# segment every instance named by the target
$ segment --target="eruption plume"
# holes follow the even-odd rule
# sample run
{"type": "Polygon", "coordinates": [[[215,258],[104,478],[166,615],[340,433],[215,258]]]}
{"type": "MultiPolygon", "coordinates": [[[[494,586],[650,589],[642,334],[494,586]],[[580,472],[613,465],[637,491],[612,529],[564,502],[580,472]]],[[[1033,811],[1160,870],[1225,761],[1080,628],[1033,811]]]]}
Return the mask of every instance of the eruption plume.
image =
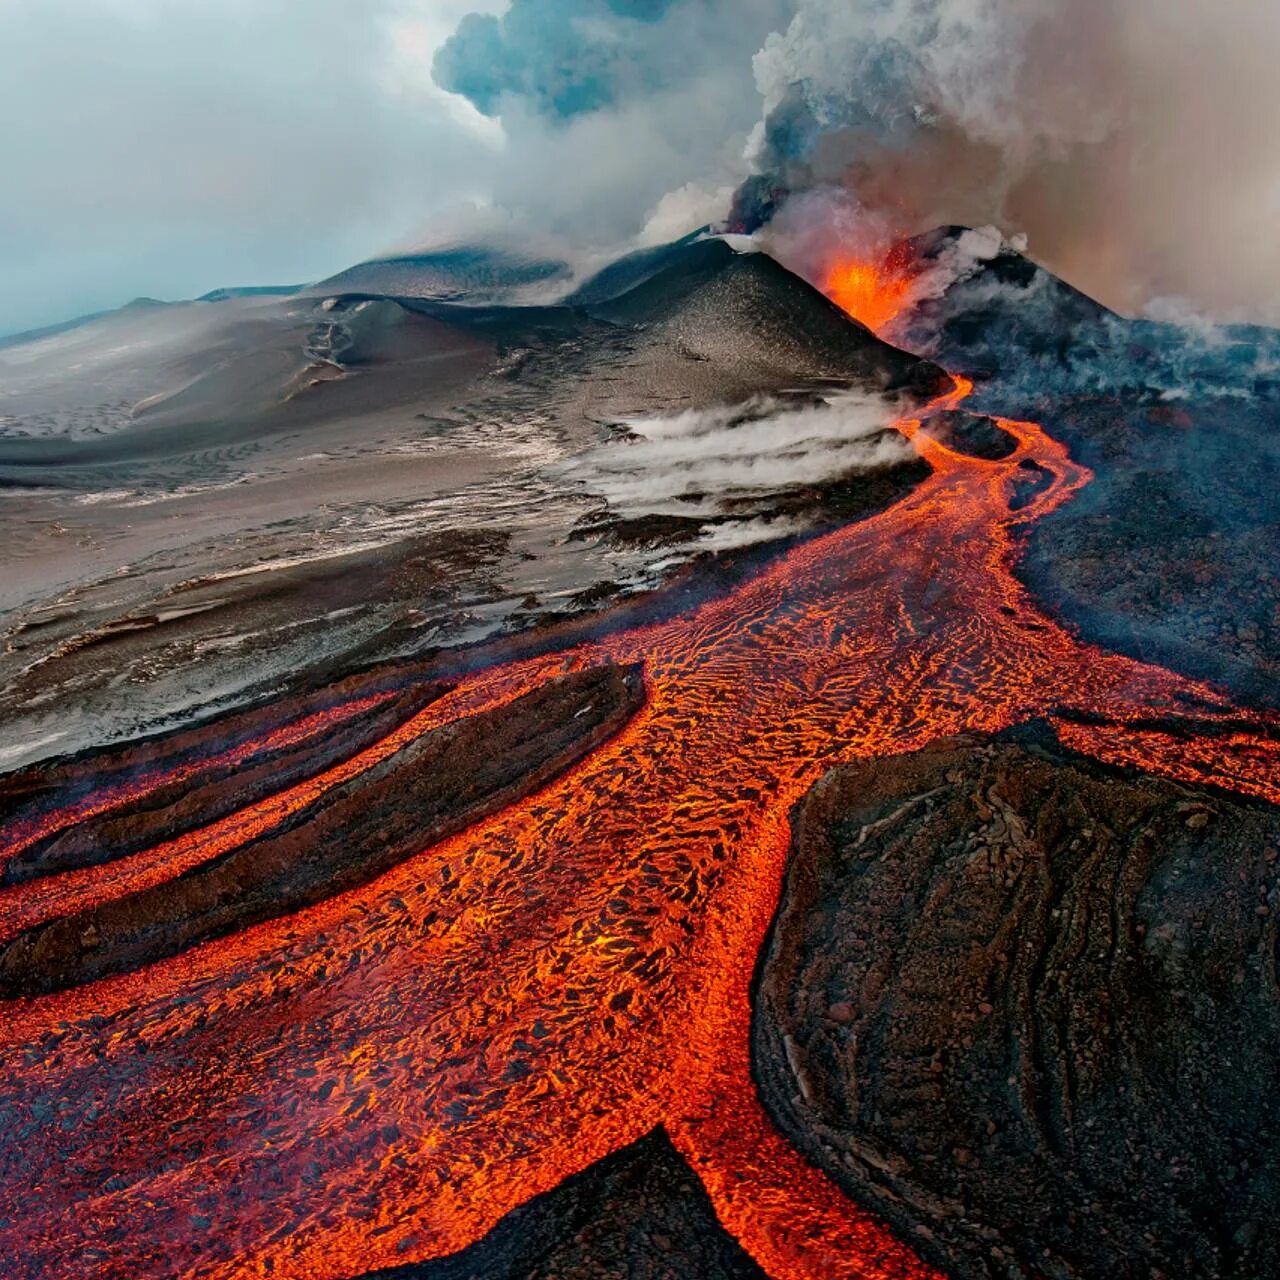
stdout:
{"type": "Polygon", "coordinates": [[[753,63],[765,110],[747,153],[754,175],[739,189],[731,220],[746,230],[771,222],[775,253],[820,281],[833,264],[812,262],[816,225],[825,244],[848,243],[835,229],[885,245],[943,224],[995,225],[1007,236],[1026,232],[1035,257],[1091,295],[1122,311],[1137,312],[1174,295],[1188,308],[1220,318],[1276,318],[1280,304],[1272,283],[1280,256],[1264,226],[1275,203],[1280,147],[1260,122],[1274,118],[1274,80],[1268,71],[1280,49],[1280,10],[1252,0],[1233,6],[1229,20],[1184,0],[1137,0],[1122,6],[1095,0],[802,0],[786,30],[769,36],[753,63]]]}

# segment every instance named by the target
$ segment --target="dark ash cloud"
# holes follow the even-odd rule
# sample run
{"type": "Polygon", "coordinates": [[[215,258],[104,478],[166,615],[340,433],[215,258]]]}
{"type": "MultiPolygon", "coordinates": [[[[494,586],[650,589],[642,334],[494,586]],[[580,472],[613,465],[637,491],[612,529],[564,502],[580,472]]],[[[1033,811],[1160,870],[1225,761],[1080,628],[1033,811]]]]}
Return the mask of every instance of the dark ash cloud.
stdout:
{"type": "Polygon", "coordinates": [[[601,109],[631,95],[656,90],[672,80],[672,58],[662,56],[652,30],[676,0],[515,0],[505,15],[468,14],[435,56],[432,73],[440,87],[468,98],[481,113],[498,115],[505,96],[523,100],[536,115],[561,119],[601,109]]]}

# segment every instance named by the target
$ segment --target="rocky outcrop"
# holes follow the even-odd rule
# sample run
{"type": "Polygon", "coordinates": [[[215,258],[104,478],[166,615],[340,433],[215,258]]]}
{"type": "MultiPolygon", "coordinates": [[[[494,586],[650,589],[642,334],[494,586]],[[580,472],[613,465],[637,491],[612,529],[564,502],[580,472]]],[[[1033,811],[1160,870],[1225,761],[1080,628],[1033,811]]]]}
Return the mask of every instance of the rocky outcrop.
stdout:
{"type": "Polygon", "coordinates": [[[763,1272],[720,1225],[705,1191],[661,1129],[567,1180],[563,1184],[510,1213],[476,1245],[452,1257],[370,1273],[362,1280],[619,1280],[766,1280],[763,1272]]]}
{"type": "Polygon", "coordinates": [[[1273,1223],[1280,1206],[1280,1028],[1276,918],[1280,812],[1268,806],[1097,766],[1066,755],[1048,735],[1024,732],[1015,740],[953,740],[916,754],[855,763],[828,775],[799,807],[784,894],[759,973],[752,1046],[764,1100],[785,1134],[854,1197],[888,1219],[923,1254],[956,1277],[1260,1277],[1280,1270],[1273,1223]]]}
{"type": "Polygon", "coordinates": [[[959,411],[943,411],[930,416],[922,424],[922,430],[931,438],[956,452],[987,460],[999,460],[1007,457],[1017,449],[1018,441],[990,417],[959,411]]]}

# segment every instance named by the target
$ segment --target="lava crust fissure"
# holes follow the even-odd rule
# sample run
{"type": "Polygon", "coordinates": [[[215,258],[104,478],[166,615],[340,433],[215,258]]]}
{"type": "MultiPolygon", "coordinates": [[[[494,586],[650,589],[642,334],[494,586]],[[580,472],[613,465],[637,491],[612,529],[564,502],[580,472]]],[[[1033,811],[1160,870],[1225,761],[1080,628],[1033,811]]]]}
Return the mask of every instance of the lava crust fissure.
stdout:
{"type": "Polygon", "coordinates": [[[134,968],[202,942],[299,909],[367,882],[412,854],[539,787],[615,733],[644,701],[640,668],[603,666],[560,678],[506,704],[430,731],[356,777],[331,788],[284,826],[156,886],[29,928],[0,949],[0,997],[47,993],[134,968]]]}
{"type": "Polygon", "coordinates": [[[753,1031],[754,1063],[767,1106],[786,1134],[848,1192],[880,1213],[956,1277],[1019,1276],[1212,1277],[1274,1274],[1280,1262],[1268,1223],[1280,1208],[1280,1112],[1274,1088],[1280,1032],[1275,916],[1280,809],[1087,762],[1025,734],[947,741],[917,753],[849,764],[828,775],[799,806],[783,898],[760,966],[753,1031]]]}

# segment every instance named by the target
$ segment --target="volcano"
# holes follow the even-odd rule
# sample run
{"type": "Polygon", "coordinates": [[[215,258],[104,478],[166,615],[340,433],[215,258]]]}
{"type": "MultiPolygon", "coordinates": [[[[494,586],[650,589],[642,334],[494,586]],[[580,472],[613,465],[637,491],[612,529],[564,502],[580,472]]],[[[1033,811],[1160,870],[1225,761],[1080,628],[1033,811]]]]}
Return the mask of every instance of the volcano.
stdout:
{"type": "Polygon", "coordinates": [[[742,242],[702,234],[626,257],[571,287],[556,264],[468,252],[363,265],[306,291],[130,308],[0,349],[8,383],[0,465],[15,572],[4,585],[6,773],[0,777],[1,1182],[9,1191],[0,1237],[13,1276],[571,1277],[1263,1276],[1276,1270],[1276,920],[1280,847],[1280,587],[1266,554],[1277,533],[1273,332],[1241,328],[1205,336],[1113,315],[1006,246],[955,269],[963,229],[948,228],[833,272],[832,298],[742,242]]]}

